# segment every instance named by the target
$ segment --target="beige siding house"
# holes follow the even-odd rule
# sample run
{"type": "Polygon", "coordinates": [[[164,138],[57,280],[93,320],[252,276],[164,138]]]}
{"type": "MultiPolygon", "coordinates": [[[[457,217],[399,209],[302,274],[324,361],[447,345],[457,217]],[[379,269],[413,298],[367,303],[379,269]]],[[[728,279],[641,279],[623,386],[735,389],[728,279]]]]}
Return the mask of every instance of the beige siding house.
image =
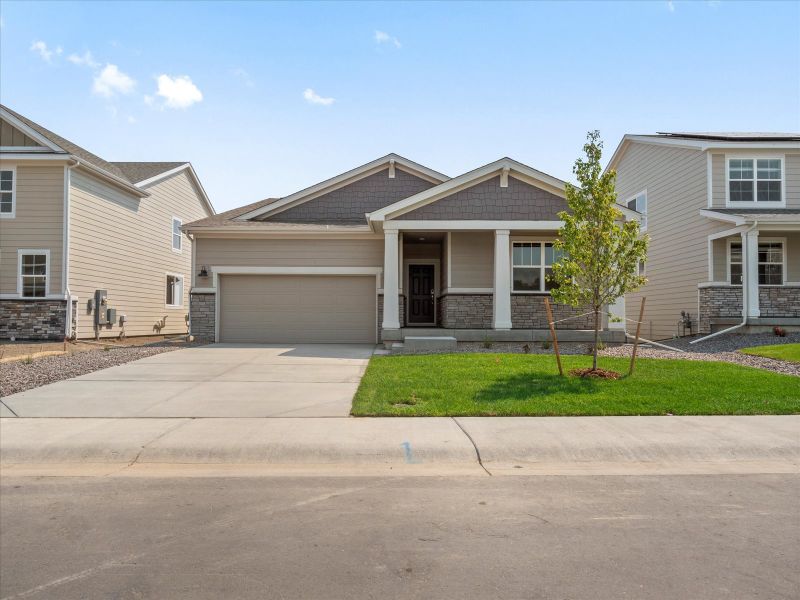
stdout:
{"type": "Polygon", "coordinates": [[[643,332],[652,339],[718,331],[735,326],[742,331],[800,325],[800,134],[701,134],[673,133],[653,135],[625,135],[607,167],[617,171],[618,202],[645,212],[646,231],[651,240],[646,268],[647,286],[625,298],[629,320],[637,319],[640,298],[647,297],[643,332]]]}
{"type": "MultiPolygon", "coordinates": [[[[549,336],[543,299],[550,295],[547,275],[555,257],[552,244],[561,223],[557,214],[566,208],[564,182],[511,159],[501,159],[452,179],[393,153],[286,197],[266,200],[191,223],[184,228],[194,237],[196,252],[191,294],[191,326],[193,335],[222,342],[351,342],[396,344],[421,337],[472,340],[536,341],[549,336]]],[[[567,306],[555,306],[564,339],[589,340],[591,317],[567,306]]],[[[604,338],[622,341],[621,324],[611,323],[604,338]]],[[[637,218],[639,213],[624,209],[627,218],[637,218]]],[[[623,310],[621,301],[613,310],[623,310]]]]}
{"type": "Polygon", "coordinates": [[[188,329],[189,282],[192,271],[192,239],[182,231],[183,224],[215,214],[190,163],[181,162],[159,163],[109,163],[7,108],[0,107],[0,338],[47,339],[105,337],[186,333],[188,329]]]}

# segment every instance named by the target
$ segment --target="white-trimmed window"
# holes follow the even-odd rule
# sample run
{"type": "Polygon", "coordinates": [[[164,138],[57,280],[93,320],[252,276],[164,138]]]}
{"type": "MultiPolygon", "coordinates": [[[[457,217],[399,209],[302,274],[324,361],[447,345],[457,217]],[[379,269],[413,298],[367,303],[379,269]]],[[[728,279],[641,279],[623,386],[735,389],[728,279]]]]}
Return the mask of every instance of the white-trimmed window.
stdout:
{"type": "Polygon", "coordinates": [[[647,195],[646,191],[643,191],[638,194],[627,201],[626,204],[629,209],[637,211],[641,214],[640,223],[640,230],[644,231],[647,227],[647,195]]]}
{"type": "Polygon", "coordinates": [[[16,200],[16,171],[14,167],[3,167],[0,171],[0,218],[14,218],[15,214],[16,200]]]}
{"type": "Polygon", "coordinates": [[[554,248],[553,242],[521,241],[512,243],[512,292],[532,293],[545,292],[556,286],[548,280],[552,272],[552,266],[561,256],[561,251],[554,248]]]}
{"type": "Polygon", "coordinates": [[[45,298],[49,293],[49,274],[50,250],[18,250],[18,292],[21,297],[28,298],[45,298]]]}
{"type": "Polygon", "coordinates": [[[175,274],[166,274],[166,306],[172,308],[179,308],[183,306],[183,276],[175,274]]]}
{"type": "MultiPolygon", "coordinates": [[[[784,284],[785,262],[785,246],[783,241],[771,240],[758,242],[758,285],[767,286],[778,286],[784,284]]],[[[741,285],[743,281],[742,268],[743,255],[741,242],[731,242],[729,250],[729,276],[731,285],[741,285]]]]}
{"type": "Polygon", "coordinates": [[[181,252],[182,248],[182,230],[181,232],[182,223],[181,219],[174,217],[172,219],[172,247],[173,251],[177,252],[181,252]]]}
{"type": "Polygon", "coordinates": [[[747,205],[762,204],[779,205],[783,204],[783,162],[781,158],[728,158],[728,203],[735,205],[747,205]]]}

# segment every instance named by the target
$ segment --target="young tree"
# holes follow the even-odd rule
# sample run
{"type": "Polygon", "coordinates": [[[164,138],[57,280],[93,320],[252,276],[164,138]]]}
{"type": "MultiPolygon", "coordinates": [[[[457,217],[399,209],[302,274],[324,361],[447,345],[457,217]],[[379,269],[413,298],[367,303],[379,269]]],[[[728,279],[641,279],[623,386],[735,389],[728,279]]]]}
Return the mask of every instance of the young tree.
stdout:
{"type": "Polygon", "coordinates": [[[589,307],[594,313],[594,340],[592,370],[597,369],[601,309],[628,292],[634,291],[645,283],[646,279],[638,274],[638,262],[646,260],[648,237],[640,235],[638,220],[621,222],[623,215],[616,203],[617,195],[615,189],[616,172],[611,170],[603,174],[600,164],[602,146],[599,131],[588,132],[587,141],[583,148],[587,158],[577,158],[573,169],[580,186],[566,184],[566,196],[569,210],[558,214],[564,225],[559,229],[559,238],[554,245],[562,256],[553,267],[551,279],[556,286],[551,292],[554,301],[576,307],[589,307]]]}

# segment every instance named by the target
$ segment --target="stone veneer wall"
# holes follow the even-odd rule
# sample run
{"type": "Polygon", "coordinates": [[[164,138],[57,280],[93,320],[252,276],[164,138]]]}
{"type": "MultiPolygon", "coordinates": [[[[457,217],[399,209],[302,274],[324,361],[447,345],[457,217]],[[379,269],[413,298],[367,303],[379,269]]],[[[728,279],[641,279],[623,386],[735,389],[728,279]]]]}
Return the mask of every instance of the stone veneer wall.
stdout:
{"type": "MultiPolygon", "coordinates": [[[[383,341],[382,330],[384,297],[382,293],[378,295],[377,314],[377,323],[379,334],[379,341],[383,341]]],[[[398,315],[400,327],[405,327],[405,296],[401,294],[398,299],[399,307],[399,315],[398,315]]]]}
{"type": "Polygon", "coordinates": [[[763,287],[759,288],[759,299],[760,313],[762,317],[775,317],[800,318],[800,286],[786,286],[784,287],[763,287]]]}
{"type": "MultiPolygon", "coordinates": [[[[698,288],[700,333],[707,333],[711,331],[711,320],[716,319],[739,319],[742,315],[742,288],[738,286],[709,286],[698,288]]],[[[800,286],[789,286],[771,287],[761,286],[759,290],[759,299],[760,317],[765,318],[800,318],[800,286]]]]}
{"type": "Polygon", "coordinates": [[[67,314],[67,302],[63,300],[12,300],[0,300],[0,339],[35,340],[63,340],[65,336],[65,330],[67,314]]]}
{"type": "Polygon", "coordinates": [[[454,329],[493,329],[493,296],[489,294],[448,294],[439,298],[439,306],[438,310],[440,327],[454,329]]]}
{"type": "Polygon", "coordinates": [[[214,341],[215,335],[215,315],[216,295],[207,293],[192,293],[190,296],[191,334],[197,339],[209,341],[214,341]]]}
{"type": "MultiPolygon", "coordinates": [[[[540,295],[520,294],[512,294],[511,301],[511,307],[512,327],[516,329],[549,329],[546,311],[544,304],[544,296],[540,295]]],[[[556,329],[567,329],[582,330],[594,328],[594,314],[588,314],[577,318],[556,323],[556,329]]],[[[554,320],[558,321],[584,313],[587,309],[577,309],[567,305],[551,304],[554,320]]],[[[601,313],[601,325],[603,316],[601,313]]]]}

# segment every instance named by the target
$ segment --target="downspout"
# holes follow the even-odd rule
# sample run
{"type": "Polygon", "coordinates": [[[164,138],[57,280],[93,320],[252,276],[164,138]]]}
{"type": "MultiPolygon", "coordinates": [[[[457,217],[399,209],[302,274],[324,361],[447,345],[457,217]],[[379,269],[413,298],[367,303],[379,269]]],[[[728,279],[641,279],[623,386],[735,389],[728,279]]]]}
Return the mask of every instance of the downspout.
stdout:
{"type": "Polygon", "coordinates": [[[70,224],[70,199],[71,177],[71,170],[80,164],[78,160],[73,159],[72,164],[68,164],[65,168],[64,177],[64,219],[63,242],[62,273],[64,293],[66,300],[65,329],[65,338],[68,339],[72,338],[73,334],[77,335],[77,322],[74,333],[72,326],[72,295],[69,286],[69,260],[70,246],[69,242],[70,224]]]}
{"type": "MultiPolygon", "coordinates": [[[[742,256],[743,264],[747,267],[742,271],[746,278],[743,278],[742,287],[743,313],[742,322],[733,326],[689,342],[692,345],[738,329],[746,325],[748,320],[749,304],[748,283],[746,279],[750,277],[750,269],[752,265],[747,264],[747,257],[746,253],[747,249],[743,243],[742,248],[742,256]]],[[[745,235],[757,228],[758,224],[756,219],[751,226],[745,231],[745,235]]]]}

